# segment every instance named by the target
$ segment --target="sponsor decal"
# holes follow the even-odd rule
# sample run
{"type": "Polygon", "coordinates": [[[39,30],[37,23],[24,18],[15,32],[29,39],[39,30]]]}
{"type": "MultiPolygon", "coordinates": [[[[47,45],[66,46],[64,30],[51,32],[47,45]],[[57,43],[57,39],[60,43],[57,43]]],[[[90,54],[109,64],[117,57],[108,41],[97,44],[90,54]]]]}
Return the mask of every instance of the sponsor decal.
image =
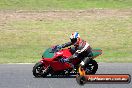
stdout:
{"type": "Polygon", "coordinates": [[[98,82],[111,83],[130,83],[131,80],[131,76],[128,74],[98,74],[94,75],[86,75],[85,77],[87,82],[98,82]]]}
{"type": "Polygon", "coordinates": [[[118,83],[116,84],[124,83],[122,84],[126,83],[124,84],[128,83],[127,84],[131,82],[131,76],[128,74],[97,74],[93,75],[89,75],[81,76],[77,76],[77,78],[76,78],[78,83],[80,84],[91,83],[113,83],[111,84],[116,83],[114,84],[118,83]]]}

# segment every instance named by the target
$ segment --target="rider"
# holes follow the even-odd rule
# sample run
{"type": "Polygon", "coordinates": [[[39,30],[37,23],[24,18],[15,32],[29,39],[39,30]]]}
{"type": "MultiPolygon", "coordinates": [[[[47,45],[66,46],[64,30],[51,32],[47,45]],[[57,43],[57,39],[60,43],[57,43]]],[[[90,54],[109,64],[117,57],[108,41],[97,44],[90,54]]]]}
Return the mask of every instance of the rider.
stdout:
{"type": "Polygon", "coordinates": [[[60,45],[61,48],[64,48],[69,46],[74,45],[75,49],[75,51],[73,55],[68,59],[62,59],[62,62],[69,62],[73,59],[80,58],[82,62],[80,64],[83,69],[85,69],[87,63],[89,63],[91,59],[92,55],[92,49],[89,44],[90,43],[88,43],[80,38],[79,33],[77,32],[73,32],[75,33],[71,34],[70,39],[71,41],[67,43],[60,45]]]}

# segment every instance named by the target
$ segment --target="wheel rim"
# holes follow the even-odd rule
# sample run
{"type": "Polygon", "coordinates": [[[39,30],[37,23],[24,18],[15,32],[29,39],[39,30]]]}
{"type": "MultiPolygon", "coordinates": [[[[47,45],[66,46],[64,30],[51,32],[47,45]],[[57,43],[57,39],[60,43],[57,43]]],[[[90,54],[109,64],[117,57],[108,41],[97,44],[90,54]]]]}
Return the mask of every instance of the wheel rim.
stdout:
{"type": "Polygon", "coordinates": [[[86,71],[92,71],[94,67],[94,65],[93,64],[89,64],[87,68],[86,66],[86,71]]]}
{"type": "Polygon", "coordinates": [[[43,66],[38,66],[35,71],[37,76],[42,76],[43,74],[43,70],[44,70],[43,66]]]}
{"type": "Polygon", "coordinates": [[[98,67],[98,65],[94,63],[90,63],[90,65],[89,63],[85,70],[86,72],[86,74],[95,74],[96,71],[98,67]]]}

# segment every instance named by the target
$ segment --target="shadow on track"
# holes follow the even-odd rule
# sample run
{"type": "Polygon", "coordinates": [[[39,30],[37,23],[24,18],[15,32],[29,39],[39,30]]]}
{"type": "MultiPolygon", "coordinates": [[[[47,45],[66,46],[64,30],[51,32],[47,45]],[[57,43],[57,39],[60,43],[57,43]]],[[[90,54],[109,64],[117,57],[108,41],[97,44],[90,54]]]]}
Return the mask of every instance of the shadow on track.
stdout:
{"type": "MultiPolygon", "coordinates": [[[[71,75],[73,76],[48,76],[44,77],[45,78],[76,78],[76,75],[71,75]]],[[[43,77],[32,77],[35,78],[43,78],[43,77]]]]}

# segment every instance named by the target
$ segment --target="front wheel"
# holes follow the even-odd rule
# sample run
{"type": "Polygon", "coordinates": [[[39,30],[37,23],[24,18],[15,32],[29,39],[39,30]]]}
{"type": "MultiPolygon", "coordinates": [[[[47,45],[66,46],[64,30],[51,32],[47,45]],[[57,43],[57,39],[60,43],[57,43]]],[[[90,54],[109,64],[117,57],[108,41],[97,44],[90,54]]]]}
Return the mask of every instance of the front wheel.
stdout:
{"type": "Polygon", "coordinates": [[[44,65],[40,62],[39,62],[35,64],[32,71],[34,76],[37,77],[46,77],[49,73],[49,67],[44,67],[44,65]]]}

